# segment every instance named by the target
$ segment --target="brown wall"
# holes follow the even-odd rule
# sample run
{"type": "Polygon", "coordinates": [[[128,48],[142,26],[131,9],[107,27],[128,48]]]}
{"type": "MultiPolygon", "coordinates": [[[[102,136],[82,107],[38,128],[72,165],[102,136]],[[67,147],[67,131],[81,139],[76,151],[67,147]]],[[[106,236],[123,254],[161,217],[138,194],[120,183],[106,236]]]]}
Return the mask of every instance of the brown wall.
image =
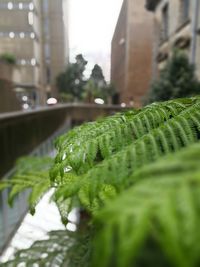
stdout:
{"type": "Polygon", "coordinates": [[[112,53],[111,54],[111,81],[114,82],[116,88],[118,93],[122,94],[122,92],[125,88],[125,76],[126,56],[126,41],[125,43],[126,37],[126,30],[127,10],[127,1],[124,1],[121,10],[117,24],[114,35],[112,40],[111,49],[112,53]]]}
{"type": "Polygon", "coordinates": [[[135,107],[141,106],[143,98],[146,94],[150,84],[152,73],[152,54],[153,48],[152,44],[153,40],[153,16],[145,8],[145,0],[125,0],[122,8],[116,28],[112,43],[112,61],[111,74],[112,72],[111,80],[116,86],[120,93],[120,101],[129,104],[133,99],[135,107]],[[125,41],[123,49],[119,43],[119,37],[122,32],[124,33],[125,41]],[[120,62],[117,68],[116,66],[116,62],[120,62]],[[118,49],[115,47],[118,46],[118,49]]]}

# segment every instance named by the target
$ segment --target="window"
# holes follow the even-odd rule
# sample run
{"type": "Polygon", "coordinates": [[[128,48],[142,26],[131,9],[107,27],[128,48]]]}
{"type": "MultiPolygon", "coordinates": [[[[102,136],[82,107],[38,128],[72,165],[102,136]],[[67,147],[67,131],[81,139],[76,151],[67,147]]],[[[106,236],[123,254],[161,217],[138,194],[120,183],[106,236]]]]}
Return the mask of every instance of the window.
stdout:
{"type": "Polygon", "coordinates": [[[19,4],[19,9],[21,9],[22,11],[23,7],[23,3],[21,1],[19,4]]]}
{"type": "Polygon", "coordinates": [[[16,1],[10,1],[6,3],[6,1],[4,1],[0,0],[0,9],[16,10],[23,10],[23,9],[32,11],[34,10],[34,6],[33,2],[27,2],[29,3],[23,2],[19,2],[19,3],[16,1]]]}
{"type": "Polygon", "coordinates": [[[33,12],[29,12],[28,15],[28,21],[29,25],[33,25],[34,21],[34,19],[33,12]]]}
{"type": "Polygon", "coordinates": [[[180,24],[182,24],[188,20],[189,18],[190,1],[191,0],[180,0],[180,24]]]}
{"type": "Polygon", "coordinates": [[[9,10],[12,10],[13,8],[13,3],[12,2],[8,2],[8,5],[7,6],[9,10]]]}
{"type": "Polygon", "coordinates": [[[19,38],[24,38],[25,37],[25,33],[24,32],[20,32],[19,36],[21,37],[19,38]]]}
{"type": "Polygon", "coordinates": [[[9,37],[13,39],[15,37],[15,33],[14,32],[10,32],[9,35],[9,37]]]}
{"type": "Polygon", "coordinates": [[[36,59],[34,58],[32,58],[30,62],[32,66],[35,66],[36,64],[36,59]]]}
{"type": "Polygon", "coordinates": [[[32,32],[30,34],[31,39],[34,39],[35,38],[35,34],[36,33],[32,32]]]}
{"type": "Polygon", "coordinates": [[[37,35],[33,32],[6,32],[0,31],[0,37],[4,37],[15,38],[17,37],[23,39],[26,37],[27,38],[36,39],[36,40],[38,39],[37,35]]]}
{"type": "Polygon", "coordinates": [[[32,10],[30,11],[34,10],[34,6],[32,2],[29,4],[29,10],[32,10]]]}
{"type": "Polygon", "coordinates": [[[163,9],[162,12],[162,33],[161,40],[163,41],[167,39],[169,35],[169,4],[166,4],[163,9]]]}

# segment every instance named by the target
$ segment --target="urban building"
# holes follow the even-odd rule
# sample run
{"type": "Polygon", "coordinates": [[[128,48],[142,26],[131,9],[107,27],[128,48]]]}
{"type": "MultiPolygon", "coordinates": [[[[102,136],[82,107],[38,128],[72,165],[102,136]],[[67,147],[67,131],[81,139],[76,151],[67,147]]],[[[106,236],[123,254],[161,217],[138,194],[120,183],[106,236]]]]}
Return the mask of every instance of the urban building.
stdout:
{"type": "Polygon", "coordinates": [[[63,10],[63,7],[68,8],[68,0],[42,0],[43,5],[42,6],[42,29],[43,43],[44,61],[46,78],[45,83],[47,86],[47,94],[50,95],[57,96],[57,92],[55,84],[55,80],[58,74],[63,71],[67,64],[69,59],[68,36],[67,31],[68,33],[68,25],[65,24],[63,17],[65,12],[65,16],[68,10],[63,10]]]}
{"type": "Polygon", "coordinates": [[[184,51],[188,56],[192,64],[195,64],[197,76],[200,78],[200,13],[200,1],[198,0],[155,0],[146,0],[146,6],[147,10],[154,12],[154,59],[153,61],[155,77],[159,72],[165,65],[167,60],[171,54],[174,49],[180,49],[184,51]]]}
{"type": "Polygon", "coordinates": [[[44,104],[48,95],[56,95],[55,84],[55,78],[60,71],[62,71],[66,64],[67,54],[66,56],[65,29],[63,18],[63,0],[15,0],[11,1],[1,0],[0,5],[0,55],[5,53],[13,55],[16,59],[17,68],[15,68],[13,75],[13,80],[16,92],[25,94],[36,104],[44,104]]]}
{"type": "Polygon", "coordinates": [[[124,0],[114,34],[112,41],[111,56],[111,81],[115,86],[119,95],[119,99],[120,103],[129,104],[133,105],[137,107],[141,106],[145,95],[149,88],[152,75],[152,60],[153,28],[153,16],[145,8],[145,0],[124,0]]]}

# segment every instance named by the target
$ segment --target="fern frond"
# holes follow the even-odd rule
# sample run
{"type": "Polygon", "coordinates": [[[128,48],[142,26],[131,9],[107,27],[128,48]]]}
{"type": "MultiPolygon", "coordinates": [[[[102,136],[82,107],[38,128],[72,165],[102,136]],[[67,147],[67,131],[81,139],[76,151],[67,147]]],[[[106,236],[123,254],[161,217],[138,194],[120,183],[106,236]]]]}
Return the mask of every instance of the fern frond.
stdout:
{"type": "Polygon", "coordinates": [[[198,266],[200,259],[200,236],[198,229],[200,221],[199,211],[200,189],[200,168],[199,164],[200,156],[200,144],[191,146],[173,155],[168,156],[159,161],[140,170],[132,176],[132,180],[137,181],[136,185],[132,187],[122,194],[115,200],[108,203],[106,207],[97,213],[96,218],[96,226],[100,226],[98,233],[95,239],[94,254],[92,266],[98,267],[99,266],[103,267],[114,266],[119,267],[144,266],[159,266],[192,267],[198,266]],[[98,259],[98,255],[101,255],[101,263],[98,259]],[[159,254],[160,256],[160,261],[158,264],[159,254]]]}
{"type": "MultiPolygon", "coordinates": [[[[97,126],[97,131],[93,130],[90,134],[87,130],[87,134],[80,129],[79,135],[77,135],[75,139],[68,140],[67,136],[61,138],[57,147],[58,149],[58,154],[56,158],[56,163],[52,172],[52,179],[56,180],[59,175],[63,176],[63,170],[64,166],[71,166],[74,172],[75,172],[79,175],[85,173],[96,164],[105,159],[108,158],[122,149],[126,146],[130,144],[135,140],[140,138],[145,134],[146,134],[153,129],[158,127],[171,118],[176,116],[191,105],[198,101],[196,99],[192,99],[185,104],[181,103],[181,100],[175,102],[175,100],[148,106],[136,114],[134,113],[123,121],[122,120],[111,127],[106,128],[101,132],[97,126]]],[[[107,120],[105,120],[105,126],[107,120]]]]}
{"type": "Polygon", "coordinates": [[[53,187],[55,191],[53,198],[57,205],[64,224],[68,223],[68,212],[76,205],[93,216],[87,227],[92,225],[94,232],[82,242],[87,248],[81,249],[78,260],[71,263],[70,259],[75,257],[74,248],[70,249],[76,242],[68,237],[68,244],[54,237],[46,243],[36,242],[31,249],[18,252],[14,264],[25,262],[31,267],[36,263],[42,266],[47,262],[56,267],[58,260],[57,256],[62,258],[66,265],[73,266],[89,267],[80,263],[87,258],[87,263],[91,261],[89,257],[90,251],[94,246],[94,253],[91,267],[126,267],[139,266],[146,267],[151,266],[198,267],[200,260],[200,235],[198,230],[200,221],[200,207],[199,203],[200,187],[200,144],[196,141],[200,140],[200,98],[191,98],[152,104],[139,111],[132,111],[107,118],[94,123],[89,123],[74,129],[68,134],[61,137],[57,142],[58,154],[49,176],[47,171],[51,166],[51,162],[45,161],[45,168],[41,160],[32,164],[32,160],[26,165],[22,164],[12,179],[2,182],[0,188],[11,188],[9,199],[11,203],[16,195],[27,188],[33,189],[29,199],[31,213],[35,212],[35,206],[44,193],[53,187]],[[39,251],[43,252],[44,246],[48,253],[43,259],[39,251]],[[94,233],[94,245],[88,243],[94,233]],[[66,247],[53,246],[57,242],[66,247]]]}
{"type": "Polygon", "coordinates": [[[31,157],[23,157],[17,161],[16,170],[12,177],[6,180],[4,180],[0,183],[0,187],[2,187],[2,189],[9,188],[10,192],[8,198],[8,203],[12,206],[15,198],[18,194],[29,189],[31,190],[29,201],[30,208],[31,214],[34,214],[36,205],[43,195],[49,190],[51,186],[49,176],[49,169],[51,168],[53,160],[48,157],[41,158],[31,157]]]}
{"type": "Polygon", "coordinates": [[[98,120],[94,122],[90,122],[83,124],[80,126],[76,127],[69,132],[63,135],[56,140],[56,146],[60,147],[63,144],[71,144],[76,143],[77,139],[78,140],[78,142],[80,137],[86,140],[89,138],[95,137],[96,134],[100,134],[104,132],[107,129],[121,123],[125,121],[139,112],[139,110],[131,110],[124,112],[120,113],[116,113],[115,115],[103,118],[98,120]]]}
{"type": "Polygon", "coordinates": [[[34,156],[25,156],[27,157],[22,157],[17,160],[16,165],[17,169],[17,173],[21,175],[23,174],[34,170],[36,172],[45,171],[49,171],[49,167],[51,166],[52,162],[51,158],[49,157],[42,157],[42,158],[34,156]]]}
{"type": "Polygon", "coordinates": [[[47,178],[43,181],[42,181],[34,186],[31,193],[29,197],[29,202],[30,212],[33,216],[34,215],[36,206],[44,195],[44,194],[48,192],[51,187],[50,188],[50,183],[48,173],[47,174],[47,178]]]}
{"type": "MultiPolygon", "coordinates": [[[[198,131],[197,124],[200,118],[196,115],[199,108],[199,104],[196,104],[180,114],[180,115],[167,121],[162,125],[156,129],[154,129],[117,153],[97,165],[84,175],[79,177],[79,182],[76,181],[76,189],[70,192],[67,187],[67,194],[65,194],[65,185],[63,184],[58,187],[57,196],[62,196],[63,199],[78,194],[78,190],[82,191],[86,190],[85,194],[82,192],[78,195],[86,197],[88,191],[88,200],[85,199],[80,201],[86,203],[90,202],[90,211],[96,209],[98,196],[101,191],[101,185],[104,184],[110,185],[115,187],[117,191],[121,191],[122,189],[126,188],[126,184],[130,175],[142,166],[156,160],[167,153],[171,152],[175,152],[179,150],[183,147],[193,143],[197,141],[199,133],[198,131]],[[191,117],[195,117],[196,119],[191,120],[191,117]],[[94,199],[96,203],[92,203],[94,199]]],[[[102,203],[101,199],[99,203],[102,203]]]]}
{"type": "Polygon", "coordinates": [[[69,212],[72,208],[71,205],[71,201],[72,200],[68,199],[64,201],[60,200],[55,200],[55,202],[58,208],[61,218],[62,223],[66,226],[69,221],[68,219],[69,213],[69,212]]]}
{"type": "Polygon", "coordinates": [[[9,181],[4,181],[6,180],[0,182],[0,192],[4,190],[5,190],[5,189],[10,187],[10,185],[9,181]]]}

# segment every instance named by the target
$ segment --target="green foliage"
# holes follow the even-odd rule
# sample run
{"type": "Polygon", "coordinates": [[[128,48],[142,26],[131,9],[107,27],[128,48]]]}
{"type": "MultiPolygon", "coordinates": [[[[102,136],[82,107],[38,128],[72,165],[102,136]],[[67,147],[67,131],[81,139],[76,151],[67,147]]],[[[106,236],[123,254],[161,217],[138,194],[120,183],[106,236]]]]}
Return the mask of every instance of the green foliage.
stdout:
{"type": "Polygon", "coordinates": [[[89,79],[87,80],[84,75],[85,67],[87,65],[87,61],[83,58],[82,54],[76,55],[76,62],[68,65],[67,69],[63,72],[59,74],[56,80],[56,84],[59,90],[60,94],[60,98],[61,102],[72,102],[75,100],[83,101],[90,103],[94,103],[94,98],[101,98],[105,100],[105,103],[109,102],[109,98],[114,94],[114,89],[112,85],[107,85],[101,68],[99,65],[95,64],[89,79]]]}
{"type": "Polygon", "coordinates": [[[57,77],[56,83],[59,90],[62,94],[64,93],[70,95],[72,95],[75,99],[80,100],[83,92],[83,88],[85,84],[84,77],[84,72],[86,64],[87,66],[87,61],[83,58],[82,54],[80,54],[76,56],[76,62],[69,65],[66,70],[57,77]]]}
{"type": "Polygon", "coordinates": [[[183,100],[171,101],[164,103],[150,105],[140,111],[134,112],[128,112],[124,114],[115,116],[110,118],[111,122],[110,124],[108,119],[99,123],[91,123],[84,125],[75,132],[74,131],[69,134],[62,137],[57,141],[57,145],[58,153],[55,166],[52,172],[52,179],[56,179],[56,175],[64,175],[63,169],[67,166],[71,166],[73,170],[76,174],[82,174],[88,171],[92,167],[103,160],[109,157],[128,145],[129,145],[150,131],[158,127],[171,118],[177,115],[187,107],[195,103],[196,99],[191,99],[187,101],[183,100]]]}
{"type": "Polygon", "coordinates": [[[112,84],[107,84],[104,77],[103,72],[100,66],[96,64],[95,64],[89,79],[86,84],[84,88],[83,99],[90,103],[94,103],[94,99],[96,98],[100,98],[104,100],[104,103],[111,103],[112,101],[112,96],[114,95],[115,91],[114,85],[112,84]]]}
{"type": "Polygon", "coordinates": [[[174,51],[174,53],[167,63],[167,64],[160,74],[160,78],[152,84],[148,98],[148,102],[160,101],[164,101],[180,97],[185,97],[200,94],[200,84],[195,76],[194,66],[189,63],[188,58],[183,52],[178,51],[174,51]]]}
{"type": "Polygon", "coordinates": [[[35,208],[42,196],[50,189],[49,170],[53,164],[52,159],[47,157],[43,158],[33,157],[26,157],[18,160],[16,164],[16,170],[12,178],[13,179],[3,180],[0,185],[0,190],[7,189],[5,188],[10,188],[11,190],[9,194],[9,198],[8,201],[11,207],[13,204],[14,198],[21,192],[28,189],[32,189],[29,198],[30,211],[33,215],[35,212],[35,208]]]}
{"type": "MultiPolygon", "coordinates": [[[[184,99],[172,100],[160,103],[154,103],[140,110],[133,110],[124,112],[93,122],[87,123],[73,129],[68,133],[62,136],[56,141],[57,155],[52,167],[51,162],[32,159],[28,160],[26,164],[22,162],[17,164],[20,168],[11,180],[5,181],[0,185],[3,189],[7,186],[12,188],[9,198],[11,203],[17,193],[27,188],[33,188],[30,198],[30,205],[32,212],[40,197],[52,186],[55,191],[53,198],[59,209],[64,224],[68,224],[68,213],[76,206],[87,215],[85,220],[87,237],[74,243],[73,247],[66,245],[64,252],[66,265],[71,266],[98,267],[150,267],[154,266],[171,267],[198,267],[200,263],[200,237],[198,230],[200,219],[200,165],[200,142],[200,97],[184,99]],[[47,170],[51,167],[49,175],[47,170]],[[80,249],[75,249],[77,245],[80,249]]],[[[54,257],[59,252],[55,250],[54,257]]]]}
{"type": "Polygon", "coordinates": [[[82,145],[87,140],[103,134],[110,129],[116,127],[116,125],[119,125],[126,122],[128,120],[133,116],[139,112],[140,111],[134,110],[130,110],[132,111],[127,111],[122,113],[118,113],[112,116],[101,119],[99,119],[95,122],[89,122],[82,125],[78,127],[76,127],[66,134],[65,134],[57,139],[56,143],[56,147],[59,152],[57,157],[56,158],[56,162],[60,160],[59,158],[63,156],[60,152],[64,152],[66,151],[62,151],[62,146],[64,146],[69,150],[65,152],[73,153],[72,152],[74,151],[74,147],[82,145]]]}
{"type": "Polygon", "coordinates": [[[69,184],[67,179],[68,173],[63,172],[64,178],[56,193],[57,198],[62,197],[62,199],[67,198],[74,195],[78,195],[82,204],[87,209],[95,213],[103,203],[102,195],[107,190],[109,191],[108,196],[114,196],[116,191],[119,192],[126,188],[129,181],[129,177],[134,171],[150,162],[155,161],[159,158],[168,153],[173,153],[181,149],[182,147],[187,146],[197,141],[200,131],[200,112],[199,114],[200,103],[197,103],[184,111],[175,117],[169,120],[155,129],[151,130],[151,131],[113,155],[108,157],[94,168],[92,168],[85,174],[73,180],[73,184],[69,184]],[[69,188],[73,188],[73,190],[69,190],[69,188]]]}
{"type": "Polygon", "coordinates": [[[103,72],[101,68],[98,64],[95,64],[92,70],[91,77],[90,75],[90,80],[92,80],[95,84],[98,87],[103,88],[106,84],[105,78],[104,77],[103,72]]]}
{"type": "Polygon", "coordinates": [[[73,102],[74,99],[72,94],[68,93],[61,93],[60,92],[59,97],[60,102],[65,103],[69,103],[73,102]]]}
{"type": "Polygon", "coordinates": [[[94,99],[97,97],[99,97],[99,89],[98,87],[93,80],[89,79],[85,85],[84,87],[84,91],[82,95],[82,97],[86,102],[90,103],[94,103],[94,99]]]}
{"type": "Polygon", "coordinates": [[[130,179],[133,185],[137,181],[136,185],[132,187],[122,194],[114,201],[110,202],[96,217],[96,226],[99,225],[95,240],[93,266],[97,267],[114,266],[119,267],[144,266],[163,266],[190,267],[199,266],[200,260],[200,237],[198,227],[200,220],[200,207],[199,203],[200,183],[200,168],[199,164],[200,156],[200,144],[198,143],[175,154],[166,157],[153,164],[146,166],[135,173],[130,179]],[[101,261],[99,261],[99,255],[101,255],[101,261]]]}
{"type": "Polygon", "coordinates": [[[0,60],[2,60],[2,61],[7,63],[11,65],[15,65],[16,63],[16,59],[14,55],[9,53],[5,53],[0,55],[0,60]]]}
{"type": "Polygon", "coordinates": [[[116,90],[115,85],[111,82],[112,83],[108,84],[106,89],[107,97],[113,97],[116,92],[116,90]]]}

